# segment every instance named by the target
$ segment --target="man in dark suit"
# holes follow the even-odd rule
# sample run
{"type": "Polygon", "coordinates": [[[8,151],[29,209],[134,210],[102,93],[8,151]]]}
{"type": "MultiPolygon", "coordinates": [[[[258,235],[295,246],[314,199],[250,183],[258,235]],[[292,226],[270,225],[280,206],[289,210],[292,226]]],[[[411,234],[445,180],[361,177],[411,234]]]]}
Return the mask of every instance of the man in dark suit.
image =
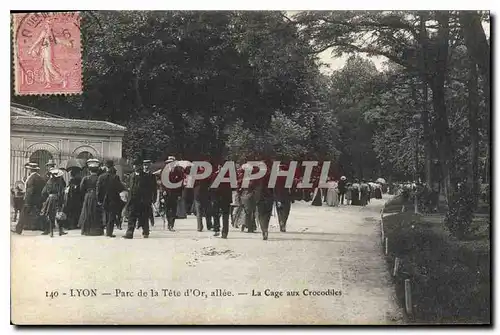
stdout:
{"type": "Polygon", "coordinates": [[[106,236],[111,237],[116,237],[113,233],[113,231],[115,224],[119,227],[118,218],[121,207],[121,201],[120,194],[124,189],[124,187],[120,180],[119,176],[116,175],[116,171],[114,167],[114,163],[112,160],[108,160],[105,165],[106,169],[106,172],[100,175],[97,182],[97,197],[98,205],[103,207],[103,218],[105,222],[106,230],[106,236]]]}
{"type": "MultiPolygon", "coordinates": [[[[278,176],[276,182],[274,189],[274,198],[281,232],[286,232],[286,226],[288,218],[290,213],[292,200],[292,188],[288,188],[286,184],[287,176],[278,176]]],[[[282,171],[287,171],[289,168],[289,166],[285,164],[280,164],[279,169],[282,171]]]]}
{"type": "Polygon", "coordinates": [[[143,163],[142,159],[136,158],[133,162],[133,166],[134,172],[131,174],[129,182],[129,197],[127,206],[128,226],[126,233],[122,238],[132,239],[134,231],[136,227],[136,223],[139,222],[139,226],[142,226],[143,238],[148,238],[150,233],[148,215],[149,215],[148,206],[151,207],[150,197],[151,197],[150,181],[143,172],[143,163]]]}
{"type": "MultiPolygon", "coordinates": [[[[229,219],[231,207],[232,199],[232,190],[230,182],[222,182],[218,185],[211,185],[216,187],[210,187],[209,193],[209,197],[211,201],[210,207],[211,207],[213,218],[213,222],[214,236],[219,236],[220,232],[220,217],[222,214],[222,233],[221,237],[226,239],[228,235],[229,225],[229,219]]],[[[220,172],[221,167],[219,164],[218,170],[213,174],[211,180],[212,184],[215,180],[220,172]]],[[[225,177],[229,176],[227,173],[225,177]]]]}
{"type": "Polygon", "coordinates": [[[36,163],[28,163],[24,166],[30,171],[26,181],[26,192],[24,198],[24,203],[22,211],[21,211],[19,220],[13,233],[22,234],[23,229],[27,227],[33,227],[39,225],[39,214],[42,202],[42,191],[45,185],[44,179],[38,172],[40,169],[36,163]]]}
{"type": "Polygon", "coordinates": [[[149,212],[148,215],[148,219],[150,222],[151,226],[154,226],[154,215],[152,207],[153,203],[156,201],[157,195],[157,185],[156,178],[152,173],[150,169],[151,167],[151,161],[149,160],[144,160],[143,163],[143,170],[145,174],[145,176],[150,182],[150,190],[151,194],[150,205],[148,208],[149,212]]]}
{"type": "MultiPolygon", "coordinates": [[[[194,196],[194,203],[197,220],[197,229],[199,232],[203,231],[203,216],[206,220],[207,231],[212,229],[212,209],[210,199],[209,189],[211,184],[210,177],[206,177],[208,178],[197,180],[195,181],[193,190],[194,196]]],[[[200,174],[204,172],[204,167],[198,167],[198,173],[200,174]]]]}
{"type": "Polygon", "coordinates": [[[178,201],[182,194],[182,187],[182,182],[184,178],[184,172],[181,166],[176,166],[175,160],[176,161],[175,157],[169,156],[165,163],[168,165],[164,168],[169,170],[169,178],[170,182],[174,185],[181,184],[179,187],[170,188],[165,185],[162,185],[162,189],[163,191],[162,195],[165,203],[166,214],[166,218],[168,223],[168,231],[174,231],[174,226],[177,215],[177,205],[178,201]]]}
{"type": "Polygon", "coordinates": [[[342,176],[339,181],[338,183],[339,199],[340,203],[343,204],[344,204],[344,200],[347,189],[347,178],[344,176],[342,176]]]}

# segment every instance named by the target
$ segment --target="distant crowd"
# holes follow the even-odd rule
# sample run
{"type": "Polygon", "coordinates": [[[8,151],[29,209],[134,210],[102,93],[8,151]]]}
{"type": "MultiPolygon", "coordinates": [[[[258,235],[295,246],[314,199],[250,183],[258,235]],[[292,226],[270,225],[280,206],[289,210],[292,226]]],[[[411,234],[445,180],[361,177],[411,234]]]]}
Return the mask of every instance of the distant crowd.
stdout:
{"type": "MultiPolygon", "coordinates": [[[[70,229],[80,229],[82,235],[115,237],[114,228],[122,229],[122,222],[126,222],[127,226],[124,238],[133,239],[135,229],[141,229],[143,238],[149,237],[151,226],[155,224],[155,217],[162,217],[169,231],[174,231],[175,220],[185,218],[192,213],[197,217],[197,231],[212,230],[215,236],[228,237],[229,223],[243,231],[255,232],[258,225],[265,241],[268,236],[269,220],[274,210],[277,214],[281,232],[285,232],[292,202],[299,200],[310,202],[314,206],[337,206],[341,205],[366,206],[372,198],[380,199],[387,190],[385,179],[380,178],[373,182],[355,179],[351,181],[344,176],[339,178],[329,177],[326,186],[319,188],[319,173],[315,170],[311,177],[312,187],[307,189],[296,187],[303,179],[297,172],[291,186],[286,184],[286,177],[279,175],[275,187],[269,188],[269,171],[262,177],[251,181],[248,187],[242,187],[246,166],[238,166],[237,187],[227,182],[221,182],[216,188],[210,187],[221,168],[220,164],[205,178],[195,181],[193,187],[187,187],[192,166],[189,161],[178,161],[171,155],[165,162],[165,166],[174,167],[167,171],[170,182],[181,186],[169,188],[161,181],[162,169],[151,172],[151,161],[140,158],[133,159],[133,172],[121,181],[112,161],[101,162],[96,159],[90,159],[85,163],[90,175],[82,176],[83,167],[76,165],[62,169],[55,166],[54,162],[47,163],[47,175],[41,177],[37,163],[27,163],[28,176],[23,186],[18,184],[12,192],[14,212],[13,222],[19,219],[13,232],[21,234],[24,229],[41,230],[43,235],[52,235],[56,224],[61,237],[70,229]],[[67,173],[70,177],[67,184],[63,177],[67,173]]],[[[279,169],[284,172],[290,167],[286,164],[280,164],[279,169]]]]}

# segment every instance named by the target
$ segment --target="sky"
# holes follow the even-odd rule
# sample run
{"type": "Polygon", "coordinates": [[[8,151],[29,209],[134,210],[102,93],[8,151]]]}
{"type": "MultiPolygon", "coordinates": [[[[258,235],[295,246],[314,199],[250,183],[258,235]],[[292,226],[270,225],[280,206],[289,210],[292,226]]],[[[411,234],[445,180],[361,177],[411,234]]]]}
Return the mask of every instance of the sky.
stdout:
{"type": "MultiPolygon", "coordinates": [[[[319,67],[322,73],[328,74],[343,67],[350,55],[345,55],[341,57],[336,57],[332,56],[332,48],[331,48],[324,51],[318,55],[321,63],[326,63],[326,66],[319,67]]],[[[361,55],[363,57],[372,60],[379,71],[383,70],[384,64],[388,59],[382,56],[378,57],[370,57],[361,55]]],[[[482,25],[488,39],[490,35],[490,24],[485,22],[482,25]]],[[[300,11],[287,11],[288,16],[292,16],[300,11]]]]}
{"type": "MultiPolygon", "coordinates": [[[[321,63],[326,63],[326,66],[320,67],[321,72],[327,74],[339,69],[340,69],[344,66],[346,62],[350,55],[345,55],[341,57],[333,57],[331,53],[332,53],[332,49],[328,49],[318,55],[321,63]]],[[[370,57],[361,55],[363,57],[372,60],[379,71],[383,70],[383,64],[388,60],[384,57],[370,57]]]]}

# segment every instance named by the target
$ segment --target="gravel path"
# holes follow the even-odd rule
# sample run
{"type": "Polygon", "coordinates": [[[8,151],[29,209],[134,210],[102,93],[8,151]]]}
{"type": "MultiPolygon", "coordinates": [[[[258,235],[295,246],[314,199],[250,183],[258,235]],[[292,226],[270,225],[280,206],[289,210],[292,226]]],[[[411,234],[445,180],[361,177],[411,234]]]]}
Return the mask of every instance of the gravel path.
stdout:
{"type": "Polygon", "coordinates": [[[143,239],[139,234],[132,240],[80,236],[77,231],[71,231],[69,235],[51,238],[29,230],[21,236],[12,235],[11,243],[12,257],[12,321],[17,324],[377,324],[402,323],[402,313],[396,302],[380,246],[378,219],[384,200],[373,200],[367,207],[316,207],[300,202],[293,205],[287,233],[279,233],[276,216],[272,218],[269,241],[262,241],[261,234],[249,234],[232,229],[227,240],[213,237],[211,232],[197,232],[194,216],[176,222],[177,232],[165,232],[159,219],[149,239],[143,239]],[[140,296],[140,290],[147,293],[146,297],[140,296]],[[311,296],[316,292],[327,295],[311,296]]]}

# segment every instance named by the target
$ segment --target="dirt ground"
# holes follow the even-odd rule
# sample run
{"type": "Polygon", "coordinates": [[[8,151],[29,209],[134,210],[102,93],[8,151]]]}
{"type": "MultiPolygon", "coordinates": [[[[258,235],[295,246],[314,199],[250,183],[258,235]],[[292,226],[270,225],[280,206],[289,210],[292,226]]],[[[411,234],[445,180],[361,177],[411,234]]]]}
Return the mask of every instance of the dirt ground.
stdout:
{"type": "Polygon", "coordinates": [[[402,323],[403,318],[383,259],[378,221],[384,200],[374,200],[366,207],[315,207],[302,202],[293,204],[286,234],[279,232],[276,216],[271,218],[271,229],[268,241],[263,241],[260,233],[250,234],[231,228],[228,240],[213,237],[213,232],[197,232],[195,217],[176,221],[176,232],[164,231],[162,221],[158,218],[149,239],[143,239],[138,231],[132,241],[120,238],[124,231],[117,231],[117,238],[95,237],[83,237],[76,230],[63,237],[40,236],[40,232],[27,231],[20,236],[13,234],[11,240],[12,322],[16,324],[260,324],[387,324],[402,323]],[[331,295],[307,296],[316,291],[331,295]]]}

